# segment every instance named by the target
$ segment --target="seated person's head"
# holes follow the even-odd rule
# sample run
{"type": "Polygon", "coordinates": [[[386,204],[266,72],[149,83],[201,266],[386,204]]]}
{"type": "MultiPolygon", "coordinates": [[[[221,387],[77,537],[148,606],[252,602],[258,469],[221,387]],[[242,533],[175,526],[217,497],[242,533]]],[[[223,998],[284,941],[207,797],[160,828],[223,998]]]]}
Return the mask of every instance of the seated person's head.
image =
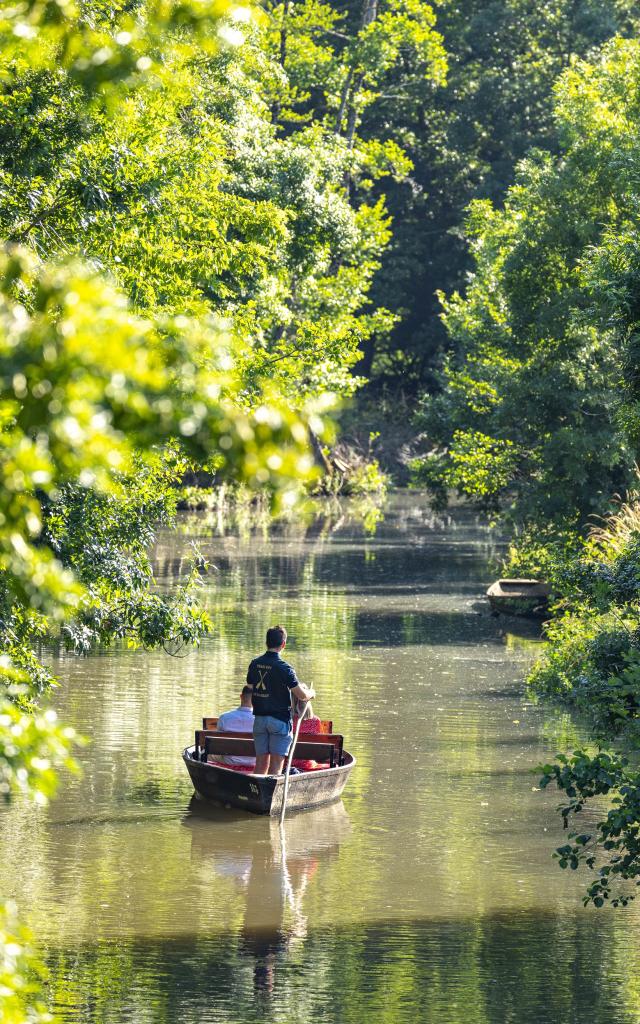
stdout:
{"type": "Polygon", "coordinates": [[[266,645],[268,650],[281,650],[285,647],[287,639],[287,633],[284,627],[277,625],[268,629],[266,635],[266,645]]]}
{"type": "Polygon", "coordinates": [[[241,692],[241,706],[246,707],[252,707],[252,697],[253,691],[251,686],[245,685],[241,692]]]}

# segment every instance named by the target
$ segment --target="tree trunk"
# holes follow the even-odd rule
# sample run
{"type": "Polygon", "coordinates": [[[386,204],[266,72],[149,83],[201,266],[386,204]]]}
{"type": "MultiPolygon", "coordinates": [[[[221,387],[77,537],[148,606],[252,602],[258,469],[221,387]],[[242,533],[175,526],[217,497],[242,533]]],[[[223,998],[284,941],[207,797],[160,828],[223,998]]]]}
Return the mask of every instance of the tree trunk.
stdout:
{"type": "Polygon", "coordinates": [[[309,426],[308,431],[311,444],[316,464],[320,466],[329,477],[333,475],[333,469],[323,450],[319,438],[309,426]]]}
{"type": "MultiPolygon", "coordinates": [[[[346,137],[348,147],[350,150],[353,146],[357,124],[357,98],[363,86],[365,79],[364,70],[354,77],[352,68],[349,73],[350,85],[347,95],[348,103],[346,137]]],[[[362,15],[360,33],[376,20],[378,11],[378,0],[363,0],[362,15]]]]}
{"type": "Polygon", "coordinates": [[[353,74],[353,69],[349,68],[341,93],[340,103],[338,113],[336,117],[335,128],[336,134],[340,135],[342,130],[342,126],[349,96],[353,74]]]}
{"type": "MultiPolygon", "coordinates": [[[[279,63],[284,71],[285,68],[287,53],[288,22],[291,4],[290,0],[285,0],[283,7],[283,11],[280,34],[279,63]]],[[[281,103],[277,100],[272,107],[272,120],[274,124],[278,124],[281,110],[281,103]]]]}
{"type": "Polygon", "coordinates": [[[290,0],[285,0],[283,7],[283,14],[280,37],[280,65],[284,70],[286,61],[287,51],[288,20],[290,11],[290,0]]]}
{"type": "Polygon", "coordinates": [[[352,367],[351,372],[353,376],[362,376],[368,379],[370,378],[375,352],[375,340],[374,336],[369,336],[362,345],[362,355],[359,361],[352,367]]]}

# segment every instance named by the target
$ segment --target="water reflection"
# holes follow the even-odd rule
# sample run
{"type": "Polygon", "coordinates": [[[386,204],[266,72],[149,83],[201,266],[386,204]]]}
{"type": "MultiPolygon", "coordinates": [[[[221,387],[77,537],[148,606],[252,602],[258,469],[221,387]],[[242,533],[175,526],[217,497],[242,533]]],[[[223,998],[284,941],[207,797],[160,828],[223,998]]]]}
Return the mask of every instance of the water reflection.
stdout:
{"type": "Polygon", "coordinates": [[[50,958],[56,1007],[63,1021],[98,1021],[102,1024],[173,1024],[184,1021],[206,1024],[280,1022],[291,1024],[363,1024],[561,1024],[638,1024],[640,1005],[626,946],[637,934],[622,942],[609,920],[595,929],[589,920],[572,914],[561,920],[552,914],[492,915],[466,921],[432,921],[353,926],[310,933],[284,957],[276,946],[246,949],[242,936],[193,935],[175,939],[99,943],[66,952],[57,949],[50,958]]]}
{"type": "MultiPolygon", "coordinates": [[[[249,833],[241,827],[246,824],[246,816],[212,808],[194,797],[183,823],[191,832],[191,861],[222,877],[232,879],[245,901],[245,910],[239,933],[239,951],[252,959],[255,992],[273,994],[277,968],[307,938],[309,924],[305,906],[305,897],[310,883],[323,864],[336,855],[340,845],[350,832],[352,825],[341,801],[312,813],[293,815],[281,826],[275,819],[261,822],[262,827],[249,833]],[[245,841],[238,842],[240,833],[245,841]]],[[[219,907],[224,917],[225,904],[219,907]]]]}

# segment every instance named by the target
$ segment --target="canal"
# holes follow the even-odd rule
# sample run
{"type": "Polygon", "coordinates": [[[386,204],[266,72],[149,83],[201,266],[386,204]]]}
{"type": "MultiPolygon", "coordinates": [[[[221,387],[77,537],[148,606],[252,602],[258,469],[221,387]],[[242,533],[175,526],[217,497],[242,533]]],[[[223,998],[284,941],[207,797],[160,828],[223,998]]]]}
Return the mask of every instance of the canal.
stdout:
{"type": "Polygon", "coordinates": [[[531,635],[510,633],[480,602],[497,544],[491,529],[466,508],[435,516],[420,494],[391,497],[374,533],[344,504],[307,521],[226,524],[205,513],[182,517],[179,532],[161,535],[155,555],[162,586],[174,586],[184,572],[193,540],[212,564],[202,596],[216,628],[200,649],[183,658],[117,648],[80,658],[59,651],[53,665],[63,684],[54,701],[62,716],[91,740],[81,751],[82,777],[66,779],[60,797],[47,809],[17,805],[0,815],[2,889],[13,896],[38,937],[50,970],[48,1000],[64,1024],[246,1024],[263,1021],[309,1024],[629,1024],[640,1018],[640,910],[584,910],[580,901],[587,875],[561,873],[550,857],[562,838],[552,792],[538,792],[535,766],[577,739],[571,721],[553,709],[534,707],[524,693],[523,678],[538,646],[531,635]],[[283,835],[272,821],[196,804],[180,757],[201,717],[236,707],[248,660],[262,650],[264,629],[279,621],[289,629],[288,660],[319,695],[313,707],[322,718],[331,718],[358,762],[341,803],[289,819],[283,835]]]}

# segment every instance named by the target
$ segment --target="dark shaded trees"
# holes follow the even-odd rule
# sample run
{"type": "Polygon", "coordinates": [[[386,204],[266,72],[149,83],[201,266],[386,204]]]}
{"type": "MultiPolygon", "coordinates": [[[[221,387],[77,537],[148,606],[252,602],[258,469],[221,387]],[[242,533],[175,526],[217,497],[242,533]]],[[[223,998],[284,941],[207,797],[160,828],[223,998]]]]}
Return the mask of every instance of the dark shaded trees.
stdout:
{"type": "Polygon", "coordinates": [[[436,87],[407,72],[407,66],[401,59],[394,86],[377,98],[364,115],[360,134],[366,139],[376,136],[383,124],[414,166],[405,179],[384,184],[393,226],[393,238],[373,287],[375,301],[402,316],[389,335],[372,340],[365,348],[364,374],[371,368],[373,387],[415,391],[438,388],[433,371],[452,344],[441,322],[438,290],[446,294],[463,289],[472,264],[463,227],[465,207],[474,199],[487,199],[499,206],[514,178],[517,163],[534,147],[558,153],[559,140],[551,95],[559,74],[577,57],[587,55],[615,34],[634,35],[640,22],[637,5],[629,0],[490,0],[446,1],[437,7],[437,29],[442,35],[448,61],[447,83],[436,87]]]}

